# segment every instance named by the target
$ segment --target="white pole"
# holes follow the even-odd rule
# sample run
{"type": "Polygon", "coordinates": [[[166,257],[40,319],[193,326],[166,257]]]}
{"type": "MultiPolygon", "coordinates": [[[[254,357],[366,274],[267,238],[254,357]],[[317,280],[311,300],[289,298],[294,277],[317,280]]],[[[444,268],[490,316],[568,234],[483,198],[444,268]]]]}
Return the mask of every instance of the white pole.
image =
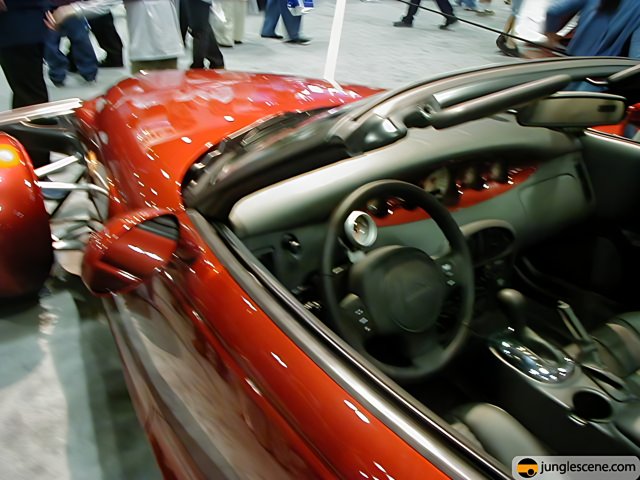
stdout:
{"type": "Polygon", "coordinates": [[[346,5],[346,0],[336,0],[336,4],[335,8],[327,54],[323,78],[331,83],[335,83],[335,74],[338,55],[346,5]]]}

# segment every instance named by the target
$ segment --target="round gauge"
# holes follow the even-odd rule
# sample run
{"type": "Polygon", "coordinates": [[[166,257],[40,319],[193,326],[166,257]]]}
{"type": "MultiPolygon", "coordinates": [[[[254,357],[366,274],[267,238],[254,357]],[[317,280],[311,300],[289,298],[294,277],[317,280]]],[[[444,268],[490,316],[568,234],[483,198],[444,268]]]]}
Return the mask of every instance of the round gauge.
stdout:
{"type": "Polygon", "coordinates": [[[360,247],[368,247],[372,245],[377,238],[377,227],[371,216],[364,212],[360,211],[353,211],[347,218],[344,224],[344,228],[346,236],[353,245],[360,247]]]}
{"type": "Polygon", "coordinates": [[[482,183],[481,178],[476,167],[472,165],[463,168],[460,174],[459,179],[461,186],[466,187],[472,188],[476,188],[482,183]]]}
{"type": "Polygon", "coordinates": [[[367,211],[372,215],[379,218],[383,218],[390,214],[390,209],[387,201],[382,199],[373,199],[367,202],[367,211]]]}
{"type": "Polygon", "coordinates": [[[502,183],[506,183],[508,180],[508,170],[506,166],[505,162],[494,162],[490,164],[489,171],[489,178],[494,181],[502,183]]]}
{"type": "Polygon", "coordinates": [[[438,198],[442,198],[448,193],[451,183],[451,176],[449,171],[445,166],[433,172],[426,178],[421,183],[422,188],[427,192],[432,194],[438,198]]]}

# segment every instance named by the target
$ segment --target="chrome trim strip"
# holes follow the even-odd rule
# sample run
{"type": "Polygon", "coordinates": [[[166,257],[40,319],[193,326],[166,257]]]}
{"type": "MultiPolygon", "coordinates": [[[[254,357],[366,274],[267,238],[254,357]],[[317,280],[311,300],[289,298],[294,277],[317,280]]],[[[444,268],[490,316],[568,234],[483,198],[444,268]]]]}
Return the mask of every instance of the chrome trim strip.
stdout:
{"type": "Polygon", "coordinates": [[[97,193],[104,195],[108,197],[109,196],[109,192],[103,188],[93,184],[79,184],[63,182],[57,182],[39,181],[38,184],[42,190],[43,189],[62,191],[87,191],[97,193]]]}
{"type": "Polygon", "coordinates": [[[0,126],[22,122],[28,122],[36,119],[67,114],[71,113],[82,106],[83,102],[79,97],[57,101],[19,108],[2,112],[0,112],[0,126]]]}
{"type": "Polygon", "coordinates": [[[75,163],[79,163],[82,158],[76,155],[72,155],[63,158],[54,162],[40,167],[35,169],[35,173],[38,178],[41,178],[50,174],[61,170],[75,163]]]}

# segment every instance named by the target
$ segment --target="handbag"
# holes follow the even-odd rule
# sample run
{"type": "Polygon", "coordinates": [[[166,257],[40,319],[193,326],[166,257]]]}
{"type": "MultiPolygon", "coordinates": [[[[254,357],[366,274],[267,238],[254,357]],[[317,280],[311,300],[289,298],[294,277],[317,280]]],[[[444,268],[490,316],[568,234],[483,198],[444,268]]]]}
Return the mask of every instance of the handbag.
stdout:
{"type": "Polygon", "coordinates": [[[314,9],[314,4],[313,0],[287,0],[287,7],[291,14],[295,16],[300,16],[304,14],[308,13],[314,9]]]}

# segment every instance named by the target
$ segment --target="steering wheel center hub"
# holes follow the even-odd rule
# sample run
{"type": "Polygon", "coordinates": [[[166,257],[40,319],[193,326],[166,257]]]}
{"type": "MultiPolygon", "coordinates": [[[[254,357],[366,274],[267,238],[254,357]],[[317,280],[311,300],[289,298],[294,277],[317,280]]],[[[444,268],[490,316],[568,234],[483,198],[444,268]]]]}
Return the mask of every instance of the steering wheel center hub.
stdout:
{"type": "Polygon", "coordinates": [[[399,331],[418,333],[426,331],[433,327],[439,316],[446,293],[444,276],[433,260],[421,250],[409,247],[393,246],[379,249],[372,252],[354,267],[351,278],[353,291],[359,294],[370,308],[373,315],[380,321],[390,323],[399,331]]]}

